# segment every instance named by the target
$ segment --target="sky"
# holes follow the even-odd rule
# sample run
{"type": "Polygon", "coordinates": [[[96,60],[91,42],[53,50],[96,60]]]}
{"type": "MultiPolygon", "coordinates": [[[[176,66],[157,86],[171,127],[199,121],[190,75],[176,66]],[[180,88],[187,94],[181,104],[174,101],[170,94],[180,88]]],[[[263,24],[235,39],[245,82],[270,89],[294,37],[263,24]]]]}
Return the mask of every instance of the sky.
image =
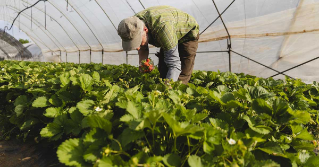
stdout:
{"type": "MultiPolygon", "coordinates": [[[[19,28],[14,25],[11,30],[8,31],[7,29],[6,32],[8,33],[17,39],[17,40],[22,39],[27,39],[31,42],[33,41],[21,30],[20,32],[19,28]]],[[[9,29],[11,27],[11,23],[5,22],[7,21],[0,20],[0,29],[4,29],[5,26],[8,26],[9,29]]]]}

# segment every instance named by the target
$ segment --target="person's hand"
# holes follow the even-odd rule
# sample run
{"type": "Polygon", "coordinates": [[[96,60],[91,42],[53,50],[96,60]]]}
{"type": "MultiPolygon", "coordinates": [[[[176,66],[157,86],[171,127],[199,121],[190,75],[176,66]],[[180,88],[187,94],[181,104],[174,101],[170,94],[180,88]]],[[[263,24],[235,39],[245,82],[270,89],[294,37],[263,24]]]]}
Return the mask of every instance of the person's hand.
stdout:
{"type": "Polygon", "coordinates": [[[148,73],[152,71],[154,69],[154,65],[153,61],[149,58],[148,59],[142,60],[139,67],[140,72],[144,73],[148,73]]]}
{"type": "Polygon", "coordinates": [[[164,79],[164,84],[170,89],[172,89],[172,87],[170,83],[170,80],[168,79],[164,79]]]}

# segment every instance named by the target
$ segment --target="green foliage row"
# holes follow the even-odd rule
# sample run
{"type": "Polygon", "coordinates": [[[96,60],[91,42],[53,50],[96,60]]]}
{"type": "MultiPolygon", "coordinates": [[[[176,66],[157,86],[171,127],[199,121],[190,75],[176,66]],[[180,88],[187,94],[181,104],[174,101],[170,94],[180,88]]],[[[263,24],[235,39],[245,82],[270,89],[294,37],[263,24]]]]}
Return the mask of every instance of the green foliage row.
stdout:
{"type": "Polygon", "coordinates": [[[19,39],[19,41],[21,44],[25,44],[31,42],[27,39],[19,39]]]}
{"type": "Polygon", "coordinates": [[[2,139],[15,135],[24,139],[33,139],[37,142],[47,142],[57,147],[57,155],[61,163],[70,166],[187,166],[193,167],[208,166],[319,166],[319,160],[314,151],[317,145],[319,88],[319,83],[306,84],[298,80],[275,80],[271,78],[267,79],[241,74],[215,72],[195,71],[189,84],[185,86],[179,82],[172,82],[168,85],[160,79],[157,69],[147,74],[141,74],[136,66],[124,65],[117,66],[97,64],[47,63],[34,62],[2,61],[0,75],[0,127],[2,131],[2,139]]]}

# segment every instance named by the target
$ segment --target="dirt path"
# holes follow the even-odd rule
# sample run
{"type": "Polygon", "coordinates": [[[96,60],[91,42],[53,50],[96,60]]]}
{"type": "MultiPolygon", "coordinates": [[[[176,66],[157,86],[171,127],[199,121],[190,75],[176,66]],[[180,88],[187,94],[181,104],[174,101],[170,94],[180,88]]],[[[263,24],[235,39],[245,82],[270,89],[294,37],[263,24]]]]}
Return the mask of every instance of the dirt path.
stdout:
{"type": "Polygon", "coordinates": [[[56,156],[55,151],[49,149],[43,148],[42,148],[34,143],[35,142],[24,143],[18,140],[12,139],[8,141],[0,141],[0,166],[3,167],[64,167],[64,165],[60,164],[56,156]]]}

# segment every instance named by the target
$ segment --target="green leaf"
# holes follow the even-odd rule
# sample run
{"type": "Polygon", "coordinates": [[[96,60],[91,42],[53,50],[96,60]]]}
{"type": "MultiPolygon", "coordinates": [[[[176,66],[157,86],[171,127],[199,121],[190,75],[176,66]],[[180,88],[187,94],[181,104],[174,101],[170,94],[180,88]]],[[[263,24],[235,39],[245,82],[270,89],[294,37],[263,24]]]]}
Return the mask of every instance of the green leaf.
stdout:
{"type": "Polygon", "coordinates": [[[230,89],[225,85],[218,85],[216,88],[219,93],[222,94],[230,91],[230,89]]]}
{"type": "Polygon", "coordinates": [[[220,128],[227,131],[229,130],[229,126],[228,123],[227,123],[224,121],[219,119],[209,118],[209,120],[212,126],[216,128],[220,128]]]}
{"type": "Polygon", "coordinates": [[[195,155],[191,155],[188,159],[188,163],[190,166],[191,167],[202,167],[203,166],[201,160],[201,158],[195,155]]]}
{"type": "Polygon", "coordinates": [[[70,79],[70,73],[68,72],[66,72],[60,75],[61,86],[63,87],[69,84],[71,80],[70,79]]]}
{"type": "Polygon", "coordinates": [[[223,135],[221,131],[222,130],[217,130],[216,128],[212,127],[206,127],[205,134],[206,132],[205,138],[206,136],[205,141],[205,142],[209,143],[209,144],[212,148],[213,143],[215,145],[219,145],[222,141],[223,135]]]}
{"type": "Polygon", "coordinates": [[[266,89],[260,86],[256,86],[258,87],[251,87],[249,90],[250,95],[252,99],[261,98],[266,98],[270,96],[272,96],[266,89]]]}
{"type": "Polygon", "coordinates": [[[221,98],[221,101],[225,103],[229,102],[227,101],[235,100],[235,99],[234,95],[230,92],[225,93],[221,98]]]}
{"type": "Polygon", "coordinates": [[[164,164],[170,167],[180,167],[181,163],[181,158],[176,154],[166,154],[163,158],[163,160],[164,164]]]}
{"type": "Polygon", "coordinates": [[[151,165],[157,162],[159,162],[163,160],[163,157],[159,156],[155,156],[153,157],[149,157],[147,160],[147,164],[150,164],[151,165]]]}
{"type": "Polygon", "coordinates": [[[174,103],[175,104],[180,104],[181,102],[180,98],[177,92],[178,91],[170,91],[169,93],[169,97],[174,103]]]}
{"type": "Polygon", "coordinates": [[[303,129],[303,128],[300,124],[294,123],[290,125],[290,126],[292,130],[293,134],[296,134],[302,131],[303,129]]]}
{"type": "Polygon", "coordinates": [[[82,112],[81,114],[79,110],[77,109],[79,108],[73,107],[71,107],[68,112],[69,112],[71,119],[79,124],[81,124],[81,122],[83,118],[82,112]]]}
{"type": "Polygon", "coordinates": [[[40,133],[41,137],[50,138],[54,137],[54,136],[58,138],[62,136],[63,132],[63,127],[62,129],[61,125],[58,124],[53,122],[53,123],[46,124],[48,125],[40,131],[40,133]]]}
{"type": "Polygon", "coordinates": [[[271,116],[272,114],[272,110],[271,106],[268,105],[265,100],[257,98],[258,99],[253,100],[252,106],[253,110],[254,110],[259,114],[265,113],[271,116]]]}
{"type": "Polygon", "coordinates": [[[250,95],[246,89],[242,88],[241,88],[236,92],[234,92],[234,96],[239,98],[243,100],[245,100],[251,102],[252,102],[250,95]]]}
{"type": "Polygon", "coordinates": [[[313,156],[311,157],[307,160],[307,161],[304,166],[309,167],[318,167],[319,165],[319,157],[317,156],[313,156]]]}
{"type": "Polygon", "coordinates": [[[186,91],[189,95],[193,95],[195,92],[192,88],[188,87],[186,90],[186,91]]]}
{"type": "Polygon", "coordinates": [[[135,105],[133,102],[129,101],[128,100],[127,109],[126,107],[127,112],[129,112],[135,119],[139,119],[141,114],[141,110],[140,112],[139,110],[135,105]]]}
{"type": "Polygon", "coordinates": [[[152,110],[143,114],[150,120],[150,123],[154,125],[158,120],[158,119],[162,117],[162,115],[163,111],[161,110],[152,110]]]}
{"type": "Polygon", "coordinates": [[[239,101],[235,100],[231,100],[227,102],[226,105],[227,109],[235,108],[239,107],[243,107],[243,106],[239,101]]]}
{"type": "Polygon", "coordinates": [[[59,108],[49,107],[51,108],[47,108],[45,114],[44,112],[44,116],[48,117],[49,118],[54,118],[58,116],[59,115],[61,115],[61,109],[59,108]]]}
{"type": "Polygon", "coordinates": [[[199,114],[195,114],[192,118],[192,122],[195,123],[196,123],[203,120],[208,117],[208,114],[206,113],[197,113],[199,114]]]}
{"type": "Polygon", "coordinates": [[[20,126],[20,130],[26,130],[30,128],[32,126],[38,123],[39,121],[39,120],[35,118],[31,118],[29,119],[23,123],[21,127],[20,126]]]}
{"type": "Polygon", "coordinates": [[[121,135],[120,134],[119,140],[122,146],[122,147],[126,147],[125,146],[133,141],[134,141],[141,138],[145,136],[144,132],[142,131],[135,131],[128,128],[126,128],[121,135]]]}
{"type": "Polygon", "coordinates": [[[264,135],[256,132],[251,129],[247,129],[246,128],[245,133],[248,139],[252,138],[254,140],[261,143],[261,142],[265,142],[266,140],[264,137],[264,135]]]}
{"type": "Polygon", "coordinates": [[[114,167],[114,166],[111,159],[108,157],[103,157],[98,163],[98,167],[114,167]]]}
{"type": "Polygon", "coordinates": [[[288,111],[289,106],[287,102],[279,98],[276,98],[276,99],[273,104],[273,108],[274,114],[277,114],[275,115],[279,116],[283,114],[288,111]]]}
{"type": "Polygon", "coordinates": [[[120,88],[116,85],[112,86],[112,87],[104,97],[102,102],[101,100],[101,104],[108,104],[112,99],[116,97],[117,93],[118,91],[119,93],[120,88]]]}
{"type": "Polygon", "coordinates": [[[111,132],[112,128],[112,124],[109,120],[105,119],[104,118],[97,115],[91,115],[87,117],[87,121],[88,125],[92,128],[99,128],[105,130],[109,135],[111,132]]]}
{"type": "Polygon", "coordinates": [[[299,150],[307,150],[313,152],[314,148],[314,146],[311,142],[310,144],[309,141],[300,141],[300,139],[295,139],[291,142],[291,146],[292,145],[294,149],[299,150]]]}
{"type": "Polygon", "coordinates": [[[257,149],[261,150],[267,153],[272,155],[277,156],[287,157],[283,152],[279,144],[274,142],[270,142],[266,143],[263,147],[258,147],[257,149]]]}
{"type": "Polygon", "coordinates": [[[62,101],[60,100],[56,94],[54,94],[54,96],[53,94],[49,100],[50,103],[55,106],[60,107],[62,105],[62,101]]]}
{"type": "Polygon", "coordinates": [[[21,115],[26,107],[25,105],[17,105],[14,110],[18,118],[20,115],[21,115]]]}
{"type": "Polygon", "coordinates": [[[176,137],[182,135],[193,134],[197,132],[203,131],[204,129],[203,127],[199,127],[194,125],[189,125],[188,123],[184,122],[181,123],[175,120],[172,116],[167,113],[163,113],[163,116],[168,125],[171,127],[174,133],[175,136],[176,134],[176,137]]]}
{"type": "Polygon", "coordinates": [[[120,119],[120,121],[125,122],[129,122],[133,120],[134,120],[133,116],[128,114],[123,115],[120,119]]]}
{"type": "Polygon", "coordinates": [[[83,142],[85,146],[91,145],[91,144],[101,140],[102,139],[107,135],[102,129],[94,128],[92,128],[85,136],[83,139],[83,142]]]}
{"type": "Polygon", "coordinates": [[[102,150],[100,145],[96,144],[93,144],[89,145],[89,146],[84,153],[83,158],[86,162],[92,162],[90,163],[94,162],[92,163],[96,162],[96,161],[100,156],[100,154],[101,150],[102,150]]]}
{"type": "Polygon", "coordinates": [[[129,125],[130,128],[134,130],[143,130],[144,128],[148,128],[152,129],[152,127],[148,119],[144,119],[143,121],[131,121],[129,125]]]}
{"type": "Polygon", "coordinates": [[[69,166],[74,166],[79,167],[88,165],[84,160],[83,158],[84,150],[82,142],[80,139],[70,139],[65,141],[58,147],[57,154],[59,161],[69,166]]]}
{"type": "Polygon", "coordinates": [[[310,134],[309,133],[307,130],[307,128],[304,129],[299,133],[298,134],[296,137],[297,138],[305,140],[313,140],[313,136],[310,134]]]}
{"type": "Polygon", "coordinates": [[[288,112],[292,115],[294,116],[291,119],[292,122],[300,123],[305,124],[309,123],[311,119],[311,117],[310,113],[306,111],[296,110],[288,110],[288,112]]]}
{"type": "Polygon", "coordinates": [[[246,114],[245,116],[244,114],[243,119],[247,121],[249,127],[254,131],[261,134],[269,134],[272,130],[273,129],[264,125],[255,125],[254,120],[249,118],[246,114]]]}
{"type": "Polygon", "coordinates": [[[41,130],[40,135],[43,137],[50,138],[50,140],[57,140],[63,135],[65,123],[67,120],[67,114],[62,114],[64,115],[60,115],[55,118],[54,117],[54,121],[48,124],[47,125],[46,127],[41,130]]]}
{"type": "Polygon", "coordinates": [[[94,107],[94,103],[95,104],[93,100],[85,100],[77,103],[77,107],[81,113],[85,116],[86,116],[93,112],[94,107]]]}
{"type": "Polygon", "coordinates": [[[20,95],[19,98],[18,96],[14,102],[14,106],[23,105],[21,106],[26,106],[28,102],[27,96],[25,95],[20,95]]]}
{"type": "Polygon", "coordinates": [[[205,141],[203,144],[203,151],[208,154],[212,154],[215,149],[214,145],[209,143],[205,141]]]}
{"type": "Polygon", "coordinates": [[[38,108],[43,107],[47,107],[48,106],[47,102],[48,104],[48,100],[47,97],[43,96],[42,97],[38,97],[32,104],[33,107],[37,107],[38,108]]]}
{"type": "Polygon", "coordinates": [[[254,167],[280,167],[280,165],[273,161],[269,159],[270,160],[262,161],[257,161],[251,166],[254,167]]]}
{"type": "Polygon", "coordinates": [[[207,94],[208,92],[209,91],[205,88],[201,87],[197,87],[196,90],[198,94],[207,94]]]}
{"type": "Polygon", "coordinates": [[[81,132],[82,128],[80,124],[75,121],[71,119],[66,119],[64,123],[64,133],[68,135],[69,134],[71,133],[76,136],[81,132]]]}
{"type": "Polygon", "coordinates": [[[94,71],[92,75],[93,78],[95,82],[100,82],[100,74],[98,72],[94,71]]]}
{"type": "Polygon", "coordinates": [[[93,78],[89,75],[87,74],[81,74],[79,78],[81,88],[85,91],[89,91],[92,90],[92,86],[94,82],[93,78]]]}

